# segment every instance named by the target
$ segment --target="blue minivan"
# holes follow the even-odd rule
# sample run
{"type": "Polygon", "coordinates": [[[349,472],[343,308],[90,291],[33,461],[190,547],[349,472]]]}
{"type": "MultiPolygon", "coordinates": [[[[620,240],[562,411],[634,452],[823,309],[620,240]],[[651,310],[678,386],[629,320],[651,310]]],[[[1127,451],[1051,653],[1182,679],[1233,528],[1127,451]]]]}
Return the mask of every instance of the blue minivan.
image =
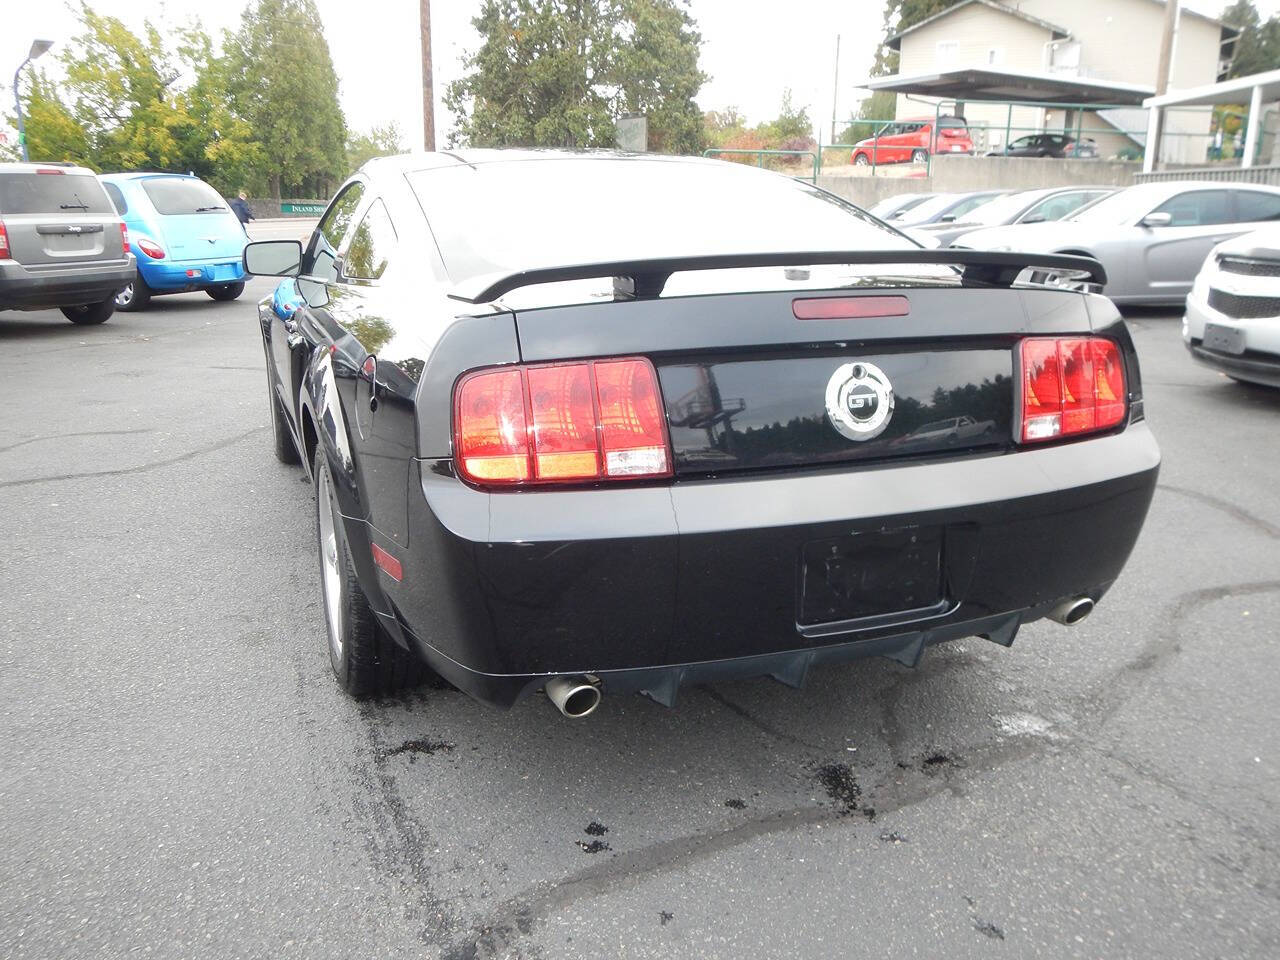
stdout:
{"type": "Polygon", "coordinates": [[[189,175],[139,172],[100,175],[100,180],[127,227],[130,247],[137,260],[137,278],[116,296],[116,308],[123,311],[145,309],[152,296],[202,290],[215,300],[235,300],[246,286],[241,257],[248,239],[243,226],[220,195],[204,181],[189,175]]]}

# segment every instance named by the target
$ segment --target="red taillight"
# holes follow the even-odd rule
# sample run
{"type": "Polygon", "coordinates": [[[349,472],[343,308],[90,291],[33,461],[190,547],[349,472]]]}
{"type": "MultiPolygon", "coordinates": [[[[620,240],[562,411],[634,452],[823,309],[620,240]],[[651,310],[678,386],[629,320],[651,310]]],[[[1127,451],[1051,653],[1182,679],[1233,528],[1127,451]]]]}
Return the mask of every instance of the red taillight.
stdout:
{"type": "Polygon", "coordinates": [[[629,358],[485,370],[464,377],[456,388],[454,419],[455,457],[462,477],[483,485],[578,483],[602,480],[670,476],[671,465],[665,420],[654,369],[646,358],[629,358]]]}
{"type": "Polygon", "coordinates": [[[127,227],[122,221],[120,224],[120,236],[122,248],[122,255],[127,255],[130,251],[129,239],[127,227]]]}
{"type": "Polygon", "coordinates": [[[10,259],[10,252],[9,243],[5,226],[2,220],[0,223],[0,259],[10,259]]]}
{"type": "Polygon", "coordinates": [[[160,260],[165,258],[165,252],[157,243],[148,237],[140,236],[135,238],[134,242],[139,250],[152,259],[160,260]]]}
{"type": "Polygon", "coordinates": [[[1031,338],[1021,342],[1021,365],[1022,413],[1019,440],[1025,443],[1078,435],[1112,427],[1123,421],[1125,410],[1125,390],[1123,366],[1117,345],[1112,341],[1101,338],[1031,338]]]}

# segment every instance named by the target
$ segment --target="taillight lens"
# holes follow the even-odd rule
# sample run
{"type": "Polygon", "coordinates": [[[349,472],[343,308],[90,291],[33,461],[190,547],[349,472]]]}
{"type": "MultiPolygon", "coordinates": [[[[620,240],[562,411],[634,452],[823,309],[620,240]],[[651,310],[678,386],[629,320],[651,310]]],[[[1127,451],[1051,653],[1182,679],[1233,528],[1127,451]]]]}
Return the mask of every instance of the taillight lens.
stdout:
{"type": "Polygon", "coordinates": [[[122,255],[127,255],[130,251],[130,247],[127,227],[122,221],[120,224],[120,235],[122,250],[122,255]]]}
{"type": "Polygon", "coordinates": [[[134,239],[134,243],[138,249],[152,259],[160,260],[165,258],[165,252],[161,246],[149,237],[143,236],[139,236],[134,239]]]}
{"type": "Polygon", "coordinates": [[[456,461],[462,477],[482,485],[579,483],[616,479],[663,477],[672,474],[666,423],[654,368],[642,357],[484,370],[463,377],[455,391],[454,435],[456,461]]]}
{"type": "Polygon", "coordinates": [[[5,226],[2,220],[0,223],[0,259],[10,259],[10,252],[9,243],[5,226]]]}
{"type": "Polygon", "coordinates": [[[1021,415],[1020,442],[1031,443],[1078,435],[1114,427],[1123,420],[1126,407],[1123,365],[1117,344],[1104,338],[1030,338],[1021,342],[1021,415]]]}

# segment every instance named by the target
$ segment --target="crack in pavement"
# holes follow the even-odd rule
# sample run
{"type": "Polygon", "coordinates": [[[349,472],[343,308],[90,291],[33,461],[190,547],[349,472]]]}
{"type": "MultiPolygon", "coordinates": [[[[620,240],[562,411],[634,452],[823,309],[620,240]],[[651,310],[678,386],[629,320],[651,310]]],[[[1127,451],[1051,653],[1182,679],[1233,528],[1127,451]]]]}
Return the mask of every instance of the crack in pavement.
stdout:
{"type": "Polygon", "coordinates": [[[7,488],[62,481],[116,476],[149,471],[193,459],[233,445],[251,436],[267,431],[270,427],[257,427],[248,431],[209,445],[167,459],[146,463],[131,467],[12,480],[0,481],[0,488],[7,488]]]}
{"type": "MultiPolygon", "coordinates": [[[[761,837],[776,835],[812,825],[849,825],[854,822],[829,807],[802,807],[784,810],[729,827],[658,842],[642,849],[621,853],[608,862],[580,869],[563,879],[542,884],[508,899],[471,927],[471,936],[443,952],[444,960],[464,960],[501,955],[551,913],[584,898],[597,896],[640,883],[652,876],[683,867],[761,837]]],[[[964,765],[952,764],[934,774],[892,767],[899,779],[868,789],[866,803],[881,815],[907,809],[945,791],[958,791],[959,782],[1023,759],[1071,750],[1091,744],[1094,736],[1153,674],[1180,650],[1180,623],[1195,609],[1232,595],[1253,595],[1280,590],[1280,580],[1210,587],[1185,592],[1174,600],[1154,638],[1118,670],[1095,685],[1096,693],[1086,695],[1082,716],[1086,718],[1075,730],[1057,740],[1021,738],[974,746],[965,751],[964,765]]],[[[911,685],[909,673],[893,685],[882,701],[882,710],[895,706],[902,689],[911,685]]],[[[901,752],[901,744],[887,743],[891,755],[901,752]]],[[[886,735],[893,738],[897,718],[886,735]]],[[[759,726],[759,722],[747,715],[745,719],[759,726]]]]}
{"type": "Polygon", "coordinates": [[[775,739],[821,753],[825,748],[783,731],[760,719],[743,707],[727,698],[707,685],[701,685],[697,688],[711,699],[720,704],[743,719],[763,733],[775,739]]]}
{"type": "Polygon", "coordinates": [[[136,429],[92,431],[58,434],[32,437],[1,447],[0,452],[6,452],[32,443],[51,440],[101,436],[117,436],[150,433],[156,432],[151,428],[140,428],[136,429]]]}
{"type": "Polygon", "coordinates": [[[1280,539],[1280,528],[1237,505],[1226,500],[1200,491],[1168,484],[1160,483],[1156,488],[1181,495],[1197,501],[1227,514],[1240,522],[1256,527],[1271,539],[1280,539]]]}

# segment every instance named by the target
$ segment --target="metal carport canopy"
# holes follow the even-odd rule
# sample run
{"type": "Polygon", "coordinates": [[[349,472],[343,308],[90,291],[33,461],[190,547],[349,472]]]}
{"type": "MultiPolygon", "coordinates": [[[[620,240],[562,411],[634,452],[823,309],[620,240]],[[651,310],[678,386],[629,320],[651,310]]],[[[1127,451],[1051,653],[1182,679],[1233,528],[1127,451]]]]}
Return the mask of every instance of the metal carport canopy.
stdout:
{"type": "Polygon", "coordinates": [[[975,68],[963,68],[911,76],[893,75],[868,79],[857,86],[865,89],[968,102],[1034,102],[1076,105],[1139,106],[1155,92],[1153,87],[1056,74],[1023,73],[975,68]]]}
{"type": "Polygon", "coordinates": [[[1163,111],[1171,107],[1241,104],[1248,96],[1249,108],[1241,167],[1247,168],[1253,165],[1261,124],[1263,104],[1280,100],[1280,69],[1240,77],[1219,83],[1172,91],[1146,99],[1142,105],[1150,109],[1149,130],[1144,155],[1144,172],[1152,172],[1159,157],[1159,143],[1163,125],[1161,118],[1163,111]]]}

